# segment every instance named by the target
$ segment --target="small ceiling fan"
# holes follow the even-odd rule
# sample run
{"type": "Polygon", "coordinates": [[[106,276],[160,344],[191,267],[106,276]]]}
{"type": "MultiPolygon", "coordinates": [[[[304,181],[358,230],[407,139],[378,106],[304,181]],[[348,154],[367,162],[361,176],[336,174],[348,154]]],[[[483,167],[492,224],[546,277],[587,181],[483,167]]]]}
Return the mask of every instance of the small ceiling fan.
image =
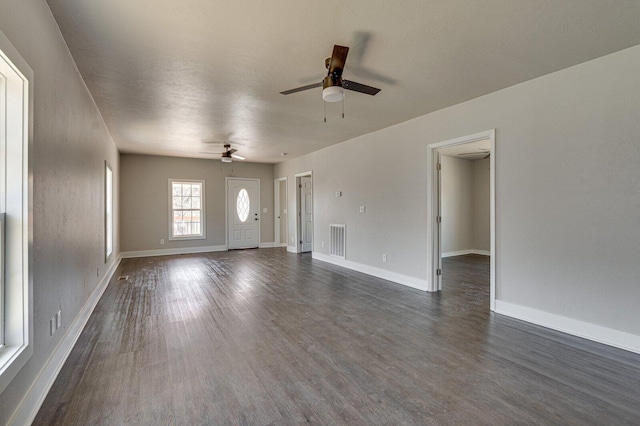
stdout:
{"type": "Polygon", "coordinates": [[[224,150],[222,153],[202,152],[203,154],[207,154],[220,155],[222,162],[230,163],[233,159],[240,160],[244,160],[247,158],[241,156],[234,153],[237,152],[237,149],[232,149],[230,143],[224,143],[224,150]]]}
{"type": "Polygon", "coordinates": [[[352,81],[343,79],[342,75],[349,50],[349,47],[344,46],[334,45],[333,53],[330,58],[325,59],[325,66],[328,71],[327,75],[323,81],[284,91],[279,93],[286,95],[303,91],[319,87],[323,87],[322,95],[324,102],[338,102],[344,100],[344,89],[366,94],[371,95],[376,95],[381,89],[352,81]]]}

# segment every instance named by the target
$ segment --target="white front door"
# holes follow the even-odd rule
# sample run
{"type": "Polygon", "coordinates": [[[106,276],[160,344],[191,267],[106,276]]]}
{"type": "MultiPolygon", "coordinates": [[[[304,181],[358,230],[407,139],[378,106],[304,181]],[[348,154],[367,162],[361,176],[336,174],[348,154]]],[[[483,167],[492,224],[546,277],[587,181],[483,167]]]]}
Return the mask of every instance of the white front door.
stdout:
{"type": "Polygon", "coordinates": [[[300,177],[301,208],[300,212],[301,222],[301,230],[302,252],[308,252],[312,251],[313,239],[313,205],[312,182],[311,177],[307,176],[300,177]]]}
{"type": "Polygon", "coordinates": [[[227,207],[228,229],[228,249],[253,248],[259,247],[259,228],[260,224],[259,219],[259,181],[252,179],[245,179],[227,178],[227,207]]]}

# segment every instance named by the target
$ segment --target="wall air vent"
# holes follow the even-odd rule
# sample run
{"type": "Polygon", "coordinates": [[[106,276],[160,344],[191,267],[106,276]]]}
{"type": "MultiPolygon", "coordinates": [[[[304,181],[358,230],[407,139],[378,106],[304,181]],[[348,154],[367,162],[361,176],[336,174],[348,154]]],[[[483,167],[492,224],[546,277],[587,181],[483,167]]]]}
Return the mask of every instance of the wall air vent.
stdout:
{"type": "Polygon", "coordinates": [[[344,259],[346,258],[345,250],[346,246],[346,225],[342,224],[331,224],[330,227],[331,240],[330,255],[338,257],[344,259]]]}

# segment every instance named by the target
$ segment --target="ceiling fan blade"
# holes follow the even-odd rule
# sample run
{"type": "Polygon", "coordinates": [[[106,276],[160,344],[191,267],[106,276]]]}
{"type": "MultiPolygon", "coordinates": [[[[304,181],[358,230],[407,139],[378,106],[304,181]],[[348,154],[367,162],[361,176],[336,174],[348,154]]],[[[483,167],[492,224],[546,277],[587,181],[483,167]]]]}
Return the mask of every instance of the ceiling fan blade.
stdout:
{"type": "Polygon", "coordinates": [[[371,37],[371,33],[363,31],[356,31],[353,35],[352,47],[351,49],[352,57],[350,68],[354,65],[354,60],[356,65],[360,66],[362,62],[368,48],[371,37]]]}
{"type": "Polygon", "coordinates": [[[341,77],[345,64],[349,48],[344,46],[334,45],[333,53],[329,64],[328,75],[332,75],[337,77],[341,77]]]}
{"type": "Polygon", "coordinates": [[[231,154],[231,157],[235,159],[241,160],[245,160],[246,158],[242,156],[235,154],[231,154]]]}
{"type": "Polygon", "coordinates": [[[227,152],[230,154],[232,154],[236,152],[238,150],[236,149],[229,149],[227,152]]]}
{"type": "Polygon", "coordinates": [[[376,95],[381,89],[348,80],[343,80],[343,85],[344,89],[350,90],[366,94],[372,95],[376,95]]]}
{"type": "Polygon", "coordinates": [[[293,89],[288,90],[281,92],[279,94],[286,95],[303,91],[319,87],[322,87],[323,83],[321,82],[317,82],[319,83],[315,83],[300,87],[293,89]]]}

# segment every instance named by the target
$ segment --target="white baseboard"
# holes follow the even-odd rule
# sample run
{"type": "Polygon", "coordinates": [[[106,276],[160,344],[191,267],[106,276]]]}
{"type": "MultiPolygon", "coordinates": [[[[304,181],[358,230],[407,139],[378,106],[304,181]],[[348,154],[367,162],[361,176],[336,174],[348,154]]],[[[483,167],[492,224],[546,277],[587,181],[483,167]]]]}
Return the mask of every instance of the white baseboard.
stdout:
{"type": "Polygon", "coordinates": [[[117,255],[107,272],[88,299],[47,361],[9,421],[8,425],[30,425],[33,421],[53,384],[84,328],[94,309],[108,285],[119,265],[122,257],[117,255]]]}
{"type": "Polygon", "coordinates": [[[464,250],[448,252],[444,252],[441,254],[442,258],[457,256],[472,254],[476,254],[481,255],[490,256],[490,251],[483,250],[469,249],[468,250],[464,250]]]}
{"type": "Polygon", "coordinates": [[[287,247],[287,243],[278,243],[280,244],[276,244],[276,247],[287,247]]]}
{"type": "Polygon", "coordinates": [[[259,244],[259,248],[273,248],[276,246],[275,243],[276,242],[262,242],[259,244]]]}
{"type": "Polygon", "coordinates": [[[428,289],[427,281],[417,278],[404,275],[399,273],[359,263],[324,254],[315,252],[312,252],[312,258],[356,271],[379,278],[383,279],[424,291],[428,289]]]}
{"type": "Polygon", "coordinates": [[[227,251],[228,249],[226,245],[221,245],[217,246],[209,246],[189,247],[181,248],[159,249],[149,250],[133,251],[121,252],[121,258],[131,258],[142,257],[159,256],[170,255],[187,254],[209,252],[214,252],[227,251]]]}
{"type": "Polygon", "coordinates": [[[287,251],[293,253],[298,253],[296,247],[294,246],[287,246],[287,251]]]}
{"type": "Polygon", "coordinates": [[[640,353],[640,336],[581,321],[542,311],[509,303],[504,301],[496,300],[496,308],[495,312],[507,316],[536,324],[545,327],[576,336],[608,345],[636,353],[640,353]]]}

